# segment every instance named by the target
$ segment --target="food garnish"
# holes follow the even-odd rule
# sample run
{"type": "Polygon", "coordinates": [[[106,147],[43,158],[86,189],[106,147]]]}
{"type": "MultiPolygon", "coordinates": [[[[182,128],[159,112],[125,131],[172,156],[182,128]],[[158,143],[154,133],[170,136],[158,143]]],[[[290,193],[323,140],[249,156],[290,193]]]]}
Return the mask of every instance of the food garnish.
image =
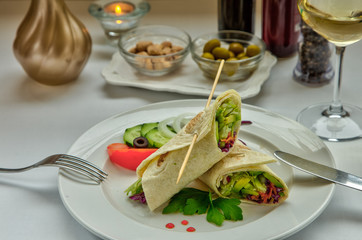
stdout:
{"type": "Polygon", "coordinates": [[[129,187],[125,190],[125,192],[127,195],[131,194],[131,196],[129,198],[135,201],[138,201],[143,204],[146,204],[146,199],[143,190],[142,186],[141,179],[139,179],[135,182],[129,187]]]}
{"type": "Polygon", "coordinates": [[[167,223],[165,226],[166,228],[171,229],[175,227],[176,226],[172,223],[167,223]]]}
{"type": "MultiPolygon", "coordinates": [[[[171,229],[175,228],[175,224],[170,222],[171,223],[168,223],[164,226],[168,229],[171,229]]],[[[197,230],[193,227],[189,227],[185,230],[188,232],[194,232],[197,230]]],[[[180,222],[182,223],[180,224],[184,225],[188,225],[189,222],[186,220],[184,220],[180,222]]]]}
{"type": "Polygon", "coordinates": [[[168,205],[163,209],[162,213],[164,214],[175,213],[179,212],[185,215],[203,214],[207,213],[207,221],[216,225],[221,226],[224,220],[228,220],[237,221],[243,219],[242,210],[238,205],[240,204],[240,200],[236,199],[227,199],[219,197],[219,198],[213,200],[211,192],[204,191],[193,188],[184,188],[178,193],[172,197],[168,205]]]}
{"type": "Polygon", "coordinates": [[[181,223],[183,225],[188,225],[189,222],[186,220],[182,220],[181,223]]]}
{"type": "Polygon", "coordinates": [[[148,140],[146,139],[148,138],[142,137],[138,137],[133,140],[133,144],[135,148],[147,148],[149,144],[148,140]]]}
{"type": "Polygon", "coordinates": [[[116,164],[125,168],[135,171],[139,164],[146,158],[154,152],[157,151],[157,148],[133,148],[128,146],[128,145],[121,143],[114,143],[107,146],[107,151],[110,159],[112,163],[116,164]]]}
{"type": "Polygon", "coordinates": [[[190,113],[185,113],[179,115],[175,117],[165,119],[159,122],[153,122],[140,124],[126,129],[123,138],[124,142],[131,147],[135,147],[133,141],[139,137],[143,137],[147,139],[149,148],[160,148],[166,143],[190,121],[190,117],[195,115],[190,113]]]}

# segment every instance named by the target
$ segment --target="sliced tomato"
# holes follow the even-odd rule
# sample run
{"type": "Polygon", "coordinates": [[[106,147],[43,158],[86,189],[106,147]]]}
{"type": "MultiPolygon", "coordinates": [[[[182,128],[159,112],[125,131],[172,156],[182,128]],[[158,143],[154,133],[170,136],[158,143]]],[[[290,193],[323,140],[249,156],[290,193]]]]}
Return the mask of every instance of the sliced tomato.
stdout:
{"type": "Polygon", "coordinates": [[[121,143],[112,143],[114,144],[110,144],[107,148],[107,151],[110,159],[113,163],[128,169],[132,170],[136,170],[136,169],[141,162],[158,149],[156,148],[133,148],[128,146],[128,145],[121,143]]]}

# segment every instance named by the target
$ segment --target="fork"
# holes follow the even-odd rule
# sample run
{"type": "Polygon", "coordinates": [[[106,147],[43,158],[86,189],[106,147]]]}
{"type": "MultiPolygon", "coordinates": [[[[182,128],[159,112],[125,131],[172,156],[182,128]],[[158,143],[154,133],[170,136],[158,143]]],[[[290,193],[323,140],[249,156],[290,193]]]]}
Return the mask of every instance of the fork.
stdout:
{"type": "Polygon", "coordinates": [[[108,174],[99,168],[95,165],[87,161],[75,156],[64,154],[56,154],[47,157],[40,161],[36,163],[26,167],[22,168],[11,169],[5,168],[0,168],[0,172],[12,173],[15,172],[21,172],[33,169],[34,168],[44,166],[56,166],[62,169],[68,169],[85,176],[99,184],[100,183],[107,178],[108,174]]]}

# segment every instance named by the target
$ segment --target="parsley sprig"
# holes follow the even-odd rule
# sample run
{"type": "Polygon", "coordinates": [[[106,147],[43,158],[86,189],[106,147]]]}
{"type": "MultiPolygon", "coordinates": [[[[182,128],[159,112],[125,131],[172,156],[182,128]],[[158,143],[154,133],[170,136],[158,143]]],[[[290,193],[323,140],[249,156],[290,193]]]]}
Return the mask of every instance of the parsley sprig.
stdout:
{"type": "Polygon", "coordinates": [[[211,192],[202,191],[197,189],[191,188],[184,188],[178,193],[172,197],[168,205],[164,208],[162,213],[166,214],[179,212],[185,215],[204,214],[207,213],[207,221],[215,224],[221,226],[224,220],[228,220],[237,221],[243,219],[242,210],[239,206],[241,200],[237,199],[227,199],[219,197],[219,198],[213,200],[211,192]]]}

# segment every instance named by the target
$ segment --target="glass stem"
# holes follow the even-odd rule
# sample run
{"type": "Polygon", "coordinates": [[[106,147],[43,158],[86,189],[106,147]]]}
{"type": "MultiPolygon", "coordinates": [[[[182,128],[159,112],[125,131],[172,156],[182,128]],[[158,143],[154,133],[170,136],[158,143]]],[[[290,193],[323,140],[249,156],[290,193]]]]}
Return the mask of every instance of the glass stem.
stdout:
{"type": "Polygon", "coordinates": [[[340,92],[342,73],[342,66],[345,47],[342,47],[336,46],[336,66],[334,80],[333,100],[328,110],[323,113],[323,114],[329,116],[327,117],[333,116],[338,117],[344,117],[348,115],[348,114],[343,108],[342,101],[341,103],[340,96],[340,92]]]}

